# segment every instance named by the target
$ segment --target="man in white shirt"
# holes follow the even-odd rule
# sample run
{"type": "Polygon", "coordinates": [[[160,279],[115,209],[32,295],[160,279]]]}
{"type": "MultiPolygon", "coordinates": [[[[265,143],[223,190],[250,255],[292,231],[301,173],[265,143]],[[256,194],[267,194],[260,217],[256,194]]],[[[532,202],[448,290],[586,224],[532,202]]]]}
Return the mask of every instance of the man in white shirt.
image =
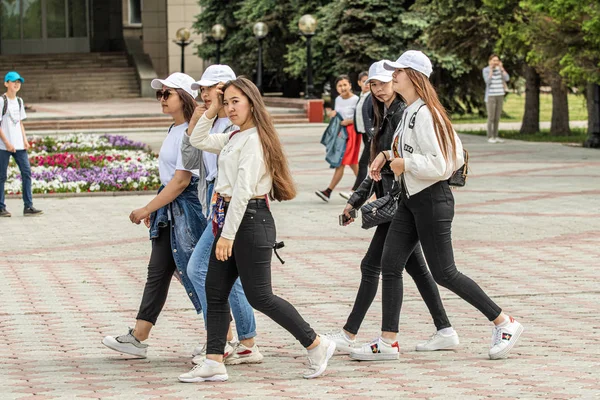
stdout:
{"type": "Polygon", "coordinates": [[[26,117],[25,109],[23,101],[17,94],[25,80],[16,72],[12,71],[5,75],[4,84],[7,89],[6,93],[0,98],[0,213],[0,217],[11,217],[11,213],[6,209],[4,188],[7,178],[8,164],[12,155],[20,171],[22,183],[22,194],[24,205],[24,216],[40,215],[42,211],[33,207],[32,197],[31,172],[27,151],[30,146],[26,136],[23,121],[26,117]]]}

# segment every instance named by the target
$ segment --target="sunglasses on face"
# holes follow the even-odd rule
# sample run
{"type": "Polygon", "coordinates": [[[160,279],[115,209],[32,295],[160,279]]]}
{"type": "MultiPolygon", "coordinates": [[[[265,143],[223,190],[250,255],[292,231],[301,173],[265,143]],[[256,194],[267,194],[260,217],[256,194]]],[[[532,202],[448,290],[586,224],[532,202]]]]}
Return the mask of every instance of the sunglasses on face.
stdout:
{"type": "Polygon", "coordinates": [[[156,93],[156,99],[159,101],[161,101],[163,98],[166,102],[172,93],[170,89],[166,89],[164,90],[158,90],[156,93]]]}

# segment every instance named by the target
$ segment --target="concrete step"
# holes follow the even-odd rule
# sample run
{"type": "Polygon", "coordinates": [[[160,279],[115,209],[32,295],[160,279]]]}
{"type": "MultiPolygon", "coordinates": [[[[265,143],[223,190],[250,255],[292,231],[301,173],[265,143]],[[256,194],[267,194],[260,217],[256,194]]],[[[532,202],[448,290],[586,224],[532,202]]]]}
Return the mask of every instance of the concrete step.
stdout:
{"type": "MultiPolygon", "coordinates": [[[[30,119],[24,121],[25,129],[29,131],[40,131],[71,130],[81,129],[82,130],[94,129],[135,128],[153,128],[169,127],[173,120],[167,116],[151,117],[93,118],[71,119],[30,119]]],[[[303,114],[272,114],[274,124],[293,124],[308,123],[307,117],[303,114]]]]}
{"type": "Polygon", "coordinates": [[[26,84],[22,88],[20,95],[29,103],[40,101],[57,101],[90,100],[101,98],[126,98],[139,97],[139,85],[134,67],[130,66],[126,52],[116,53],[71,53],[32,55],[0,56],[0,70],[17,70],[25,79],[26,84]]]}

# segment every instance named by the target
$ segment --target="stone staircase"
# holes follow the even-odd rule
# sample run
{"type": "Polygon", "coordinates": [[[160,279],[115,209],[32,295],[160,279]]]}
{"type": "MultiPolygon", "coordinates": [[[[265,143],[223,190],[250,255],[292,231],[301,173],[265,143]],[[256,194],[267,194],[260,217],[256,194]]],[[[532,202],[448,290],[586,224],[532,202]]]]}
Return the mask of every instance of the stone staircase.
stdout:
{"type": "Polygon", "coordinates": [[[66,53],[64,54],[15,55],[0,56],[0,75],[4,76],[8,70],[16,70],[24,77],[25,83],[20,91],[19,96],[25,99],[26,103],[54,101],[73,101],[92,100],[112,98],[126,98],[139,97],[140,90],[134,67],[129,65],[126,53],[66,53]]]}

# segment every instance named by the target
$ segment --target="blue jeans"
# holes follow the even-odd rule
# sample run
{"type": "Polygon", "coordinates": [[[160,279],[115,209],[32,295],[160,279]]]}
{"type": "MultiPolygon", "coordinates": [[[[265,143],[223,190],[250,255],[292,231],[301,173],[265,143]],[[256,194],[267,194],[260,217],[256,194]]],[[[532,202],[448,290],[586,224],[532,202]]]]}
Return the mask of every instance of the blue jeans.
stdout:
{"type": "Polygon", "coordinates": [[[25,208],[33,207],[32,197],[31,170],[26,150],[18,150],[14,153],[11,153],[5,150],[0,150],[0,209],[6,208],[5,199],[5,191],[4,189],[7,178],[7,170],[11,155],[13,157],[21,173],[22,187],[22,195],[25,208]]]}
{"type": "MultiPolygon", "coordinates": [[[[207,326],[207,302],[205,286],[210,256],[214,240],[211,221],[209,221],[202,235],[198,241],[188,263],[187,270],[187,274],[193,285],[200,301],[202,307],[205,326],[207,326]]],[[[235,282],[229,296],[230,307],[236,324],[236,329],[239,340],[249,339],[256,336],[256,323],[253,309],[248,302],[239,278],[235,282]]],[[[210,199],[212,195],[212,183],[208,188],[207,196],[210,199]]]]}

